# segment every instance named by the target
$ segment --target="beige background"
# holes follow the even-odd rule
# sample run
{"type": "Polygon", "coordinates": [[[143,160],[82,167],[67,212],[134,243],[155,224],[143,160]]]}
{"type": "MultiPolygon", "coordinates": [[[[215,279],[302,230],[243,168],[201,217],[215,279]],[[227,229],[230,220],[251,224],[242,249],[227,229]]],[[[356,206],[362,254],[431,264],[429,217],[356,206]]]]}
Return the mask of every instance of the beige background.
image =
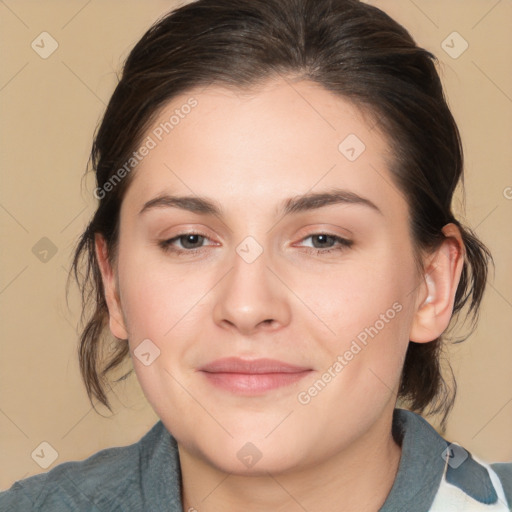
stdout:
{"type": "MultiPolygon", "coordinates": [[[[155,19],[177,4],[166,0],[137,1],[52,1],[0,0],[0,29],[3,60],[0,73],[1,155],[0,223],[3,243],[0,276],[0,311],[3,330],[0,366],[0,444],[1,450],[0,489],[7,488],[16,480],[51,469],[64,461],[82,459],[105,447],[125,445],[137,441],[158,419],[147,403],[134,376],[116,387],[118,398],[113,397],[115,416],[96,414],[89,404],[79,374],[76,354],[79,307],[76,290],[72,288],[70,308],[65,305],[65,283],[74,242],[86,224],[94,206],[91,179],[82,181],[94,130],[115,85],[116,74],[132,46],[155,19]],[[45,60],[31,48],[31,42],[45,30],[58,42],[58,49],[45,60]],[[59,455],[48,469],[41,468],[30,455],[46,440],[59,455]],[[42,263],[31,250],[42,237],[50,238],[58,253],[42,263]]],[[[373,0],[408,29],[418,43],[439,56],[440,67],[450,106],[460,127],[466,154],[467,221],[493,252],[497,268],[485,296],[479,328],[469,340],[449,351],[459,386],[458,398],[445,435],[488,461],[512,460],[512,291],[512,249],[510,223],[512,216],[512,145],[510,140],[512,116],[511,30],[512,4],[511,0],[373,0]],[[440,47],[443,40],[455,30],[470,44],[464,53],[454,60],[440,47]]]]}

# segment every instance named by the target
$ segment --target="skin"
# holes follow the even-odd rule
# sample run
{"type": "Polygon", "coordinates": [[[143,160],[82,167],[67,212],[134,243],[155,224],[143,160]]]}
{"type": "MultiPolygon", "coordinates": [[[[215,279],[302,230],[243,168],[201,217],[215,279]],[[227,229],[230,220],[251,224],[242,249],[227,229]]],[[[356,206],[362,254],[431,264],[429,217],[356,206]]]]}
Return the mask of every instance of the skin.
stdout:
{"type": "Polygon", "coordinates": [[[155,122],[155,127],[193,96],[199,103],[139,164],[121,206],[119,252],[113,268],[108,264],[105,242],[99,234],[95,240],[110,314],[110,329],[116,337],[129,340],[135,372],[147,399],[178,443],[182,473],[184,510],[213,511],[379,510],[393,485],[401,454],[400,446],[392,439],[391,424],[401,371],[409,340],[424,343],[436,338],[448,327],[463,261],[463,246],[459,231],[452,223],[444,228],[446,240],[436,252],[424,256],[424,272],[418,272],[413,256],[406,200],[393,184],[389,166],[393,152],[372,118],[347,101],[310,82],[279,79],[244,93],[216,86],[188,92],[167,104],[155,122]],[[251,359],[267,357],[312,369],[311,374],[296,383],[255,396],[240,396],[213,386],[197,368],[228,355],[251,359]],[[402,308],[307,405],[299,403],[297,394],[309,388],[351,346],[351,342],[397,302],[402,308]],[[348,190],[372,201],[381,212],[362,204],[344,203],[282,216],[277,208],[288,198],[335,187],[348,190]],[[208,197],[223,206],[222,216],[200,214],[170,207],[153,208],[139,215],[144,204],[162,193],[208,197]],[[185,246],[182,238],[172,244],[179,249],[202,248],[203,252],[178,256],[159,247],[158,243],[188,232],[199,232],[207,237],[185,246]],[[355,161],[349,161],[337,148],[348,134],[355,134],[367,147],[355,161]],[[147,338],[160,350],[160,356],[146,367],[132,352],[147,338]],[[249,235],[264,251],[250,264],[235,249],[249,235]],[[236,455],[250,441],[261,452],[261,459],[249,468],[236,455]],[[349,248],[313,236],[324,233],[353,240],[349,248]]]}

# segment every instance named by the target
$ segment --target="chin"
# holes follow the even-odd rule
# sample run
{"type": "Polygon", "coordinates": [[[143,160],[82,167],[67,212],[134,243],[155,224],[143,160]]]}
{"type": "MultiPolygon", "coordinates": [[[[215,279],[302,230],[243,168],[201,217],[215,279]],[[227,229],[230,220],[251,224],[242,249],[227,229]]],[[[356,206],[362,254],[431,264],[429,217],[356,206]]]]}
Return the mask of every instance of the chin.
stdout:
{"type": "Polygon", "coordinates": [[[281,474],[293,469],[297,469],[301,462],[296,458],[296,454],[288,453],[276,446],[272,446],[268,445],[260,449],[247,443],[240,448],[231,447],[226,450],[221,450],[215,453],[209,454],[207,453],[203,454],[208,464],[216,467],[223,472],[241,476],[251,476],[255,477],[281,474]],[[226,456],[229,452],[232,456],[226,456]]]}
{"type": "Polygon", "coordinates": [[[191,435],[191,429],[176,432],[176,437],[184,450],[207,465],[214,467],[225,473],[248,476],[268,476],[268,473],[274,474],[285,473],[306,462],[304,458],[305,453],[304,449],[309,444],[307,439],[296,439],[296,434],[285,430],[279,435],[275,432],[268,436],[270,429],[264,428],[244,428],[240,426],[239,430],[229,429],[232,437],[220,428],[212,430],[193,429],[191,435]]]}

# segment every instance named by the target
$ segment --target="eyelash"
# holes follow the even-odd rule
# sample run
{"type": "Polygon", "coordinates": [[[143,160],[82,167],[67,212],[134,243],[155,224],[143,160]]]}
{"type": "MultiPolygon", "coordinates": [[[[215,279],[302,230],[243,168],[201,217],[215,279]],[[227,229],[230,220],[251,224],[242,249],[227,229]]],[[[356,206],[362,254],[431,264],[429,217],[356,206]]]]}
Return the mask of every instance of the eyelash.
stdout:
{"type": "MultiPolygon", "coordinates": [[[[206,249],[203,247],[192,249],[178,249],[171,245],[182,237],[193,235],[198,235],[208,240],[207,236],[199,232],[191,232],[189,233],[182,233],[170,239],[160,241],[158,244],[165,253],[173,253],[178,256],[190,256],[203,253],[206,249]]],[[[336,247],[326,249],[308,248],[310,249],[305,251],[311,254],[314,253],[317,255],[323,255],[335,252],[343,251],[349,248],[353,245],[353,241],[328,233],[320,232],[309,235],[301,240],[302,241],[315,236],[324,235],[333,239],[340,244],[336,247]]]]}

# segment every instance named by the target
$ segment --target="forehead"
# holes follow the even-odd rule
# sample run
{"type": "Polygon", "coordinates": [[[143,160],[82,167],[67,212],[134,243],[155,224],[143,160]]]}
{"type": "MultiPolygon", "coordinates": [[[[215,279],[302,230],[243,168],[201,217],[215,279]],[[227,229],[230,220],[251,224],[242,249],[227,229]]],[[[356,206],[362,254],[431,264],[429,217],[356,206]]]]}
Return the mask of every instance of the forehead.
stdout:
{"type": "Polygon", "coordinates": [[[377,128],[375,118],[344,99],[309,81],[278,80],[247,90],[236,90],[214,85],[201,89],[195,89],[176,97],[162,108],[143,139],[151,148],[137,166],[125,201],[136,206],[163,192],[213,197],[228,204],[241,199],[263,207],[273,199],[291,196],[329,187],[345,188],[361,195],[370,196],[385,209],[386,195],[395,203],[403,199],[391,180],[389,168],[393,155],[386,138],[377,128]]]}

